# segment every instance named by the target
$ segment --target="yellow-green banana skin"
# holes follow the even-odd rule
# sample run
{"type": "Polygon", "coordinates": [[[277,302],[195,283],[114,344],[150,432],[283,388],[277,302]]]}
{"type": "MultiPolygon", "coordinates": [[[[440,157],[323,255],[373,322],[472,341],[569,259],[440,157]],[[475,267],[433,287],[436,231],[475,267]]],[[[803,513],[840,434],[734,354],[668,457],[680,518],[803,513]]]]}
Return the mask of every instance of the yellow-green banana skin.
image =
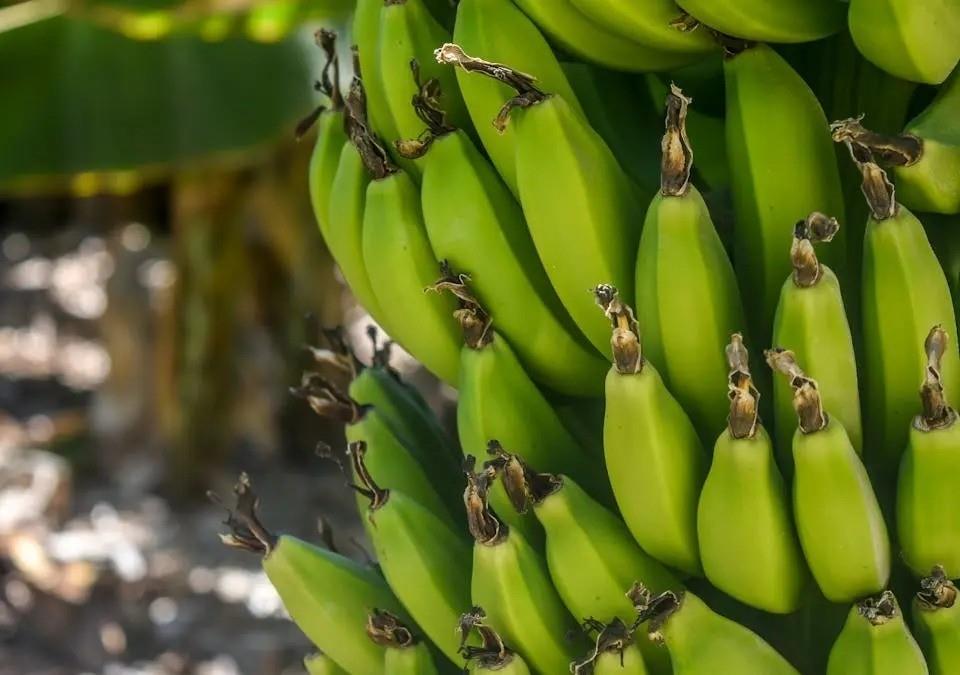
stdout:
{"type": "Polygon", "coordinates": [[[612,368],[606,379],[606,410],[604,424],[604,449],[607,469],[620,512],[635,539],[647,553],[666,564],[691,574],[702,574],[696,530],[697,501],[706,470],[706,458],[696,431],[679,404],[667,390],[655,368],[648,361],[639,374],[625,375],[612,368]]]}
{"type": "Polygon", "coordinates": [[[906,625],[900,612],[886,623],[876,626],[861,615],[856,606],[851,609],[844,627],[831,650],[827,667],[827,675],[927,675],[928,669],[921,651],[906,625]]]}
{"type": "Polygon", "coordinates": [[[783,614],[795,611],[799,605],[804,584],[808,577],[791,519],[787,491],[774,459],[771,441],[764,428],[760,426],[753,438],[735,438],[727,429],[718,439],[714,448],[712,464],[701,493],[698,509],[698,535],[704,572],[712,584],[742,602],[769,612],[783,614]]]}
{"type": "Polygon", "coordinates": [[[960,10],[953,0],[850,0],[848,20],[850,32],[857,47],[863,56],[880,68],[902,79],[929,84],[939,84],[947,77],[960,58],[960,10]]]}
{"type": "Polygon", "coordinates": [[[391,491],[385,505],[368,515],[372,526],[368,528],[382,572],[400,600],[425,633],[452,662],[460,664],[459,639],[454,629],[464,608],[470,606],[470,575],[471,555],[469,543],[445,522],[423,506],[400,492],[391,491]]]}
{"type": "Polygon", "coordinates": [[[344,127],[344,119],[342,111],[326,111],[321,114],[316,123],[317,137],[308,168],[308,184],[311,204],[322,235],[326,238],[330,230],[329,223],[329,205],[334,179],[339,163],[342,150],[347,142],[347,137],[344,127]]]}
{"type": "Polygon", "coordinates": [[[386,648],[384,658],[384,675],[438,675],[438,671],[428,648],[425,643],[419,643],[413,646],[400,649],[394,648],[386,648]]]}
{"type": "Polygon", "coordinates": [[[380,69],[380,18],[384,5],[384,0],[356,0],[356,4],[352,29],[352,39],[357,48],[357,53],[366,95],[368,117],[374,132],[389,143],[400,136],[387,101],[380,69]]]}
{"type": "Polygon", "coordinates": [[[531,671],[524,660],[515,654],[507,664],[493,668],[487,668],[475,663],[468,664],[468,672],[472,675],[477,674],[496,673],[496,675],[531,675],[531,671]]]}
{"type": "Polygon", "coordinates": [[[702,438],[713,439],[726,424],[729,404],[718,384],[724,382],[728,372],[724,349],[731,334],[744,328],[744,315],[734,271],[699,191],[690,184],[685,195],[666,196],[658,192],[650,204],[641,236],[636,267],[636,313],[646,357],[657,366],[667,386],[690,416],[702,438]],[[690,322],[690,317],[697,317],[695,328],[690,322]]]}
{"type": "Polygon", "coordinates": [[[797,671],[772,647],[750,630],[714,612],[701,600],[689,592],[685,592],[679,609],[667,618],[659,632],[670,653],[674,675],[716,675],[723,673],[742,675],[797,675],[797,671]]]}
{"type": "Polygon", "coordinates": [[[318,653],[305,658],[303,663],[308,675],[348,675],[346,671],[337,666],[335,662],[324,654],[318,653]]]}
{"type": "Polygon", "coordinates": [[[869,478],[842,425],[837,419],[830,419],[826,427],[819,431],[805,434],[797,428],[793,439],[794,473],[793,507],[795,521],[800,542],[809,567],[824,596],[834,602],[848,602],[880,591],[886,586],[890,572],[890,551],[886,526],[869,478]]]}
{"type": "MultiPolygon", "coordinates": [[[[538,87],[564,98],[575,111],[582,112],[580,105],[557,59],[543,35],[524,13],[510,0],[461,0],[457,8],[457,18],[453,34],[454,40],[466,52],[494,62],[508,64],[517,70],[536,76],[538,87]]],[[[487,154],[506,184],[514,194],[518,194],[516,171],[516,139],[514,127],[509,124],[502,133],[495,129],[492,120],[504,102],[515,94],[507,85],[490,78],[473,75],[458,68],[456,72],[457,81],[474,126],[487,154]]]]}
{"type": "MultiPolygon", "coordinates": [[[[730,163],[734,218],[735,260],[753,339],[757,344],[769,344],[770,332],[783,280],[792,272],[788,252],[792,239],[792,225],[816,210],[837,218],[843,224],[844,203],[836,157],[826,117],[813,92],[787,62],[766,45],[757,45],[725,60],[727,152],[730,163]]],[[[843,281],[846,255],[843,227],[832,244],[823,251],[822,259],[843,281]]]]}
{"type": "Polygon", "coordinates": [[[342,668],[351,673],[383,674],[383,649],[370,641],[365,635],[366,616],[371,607],[381,608],[402,617],[406,615],[384,579],[371,569],[334,553],[289,536],[281,536],[274,548],[263,562],[263,569],[279,594],[291,618],[310,639],[342,668]]]}
{"type": "Polygon", "coordinates": [[[598,312],[590,290],[602,279],[618,287],[625,301],[633,300],[634,258],[642,224],[641,212],[633,186],[602,139],[567,102],[557,96],[553,96],[529,109],[515,113],[510,123],[516,126],[518,183],[521,203],[531,235],[547,274],[568,312],[593,345],[604,355],[609,351],[609,328],[598,312]]]}
{"type": "MultiPolygon", "coordinates": [[[[534,506],[534,513],[544,528],[546,539],[545,554],[552,581],[564,603],[573,615],[579,617],[617,617],[629,624],[634,620],[635,610],[623,591],[638,580],[655,593],[680,587],[678,579],[637,545],[623,521],[590,497],[571,479],[563,477],[563,487],[534,506]]],[[[669,661],[664,653],[644,637],[640,644],[653,672],[669,672],[669,661]]]]}
{"type": "Polygon", "coordinates": [[[934,608],[925,607],[915,599],[913,603],[913,625],[916,639],[925,655],[931,675],[949,675],[960,672],[960,602],[955,601],[951,606],[934,608]]]}
{"type": "Polygon", "coordinates": [[[924,431],[911,427],[907,448],[902,459],[898,483],[896,508],[898,536],[904,559],[917,575],[926,575],[936,565],[943,565],[949,578],[960,578],[960,500],[954,480],[960,473],[960,423],[955,422],[949,428],[924,431]]]}
{"type": "Polygon", "coordinates": [[[842,29],[845,7],[835,0],[740,0],[736,2],[718,2],[714,0],[677,0],[677,4],[707,26],[726,34],[746,39],[764,42],[794,43],[814,41],[831,35],[842,29]]]}
{"type": "Polygon", "coordinates": [[[449,384],[455,385],[458,379],[461,337],[455,323],[450,318],[455,308],[452,298],[423,291],[437,279],[438,263],[427,238],[422,218],[419,192],[412,180],[405,172],[400,171],[380,180],[373,180],[368,186],[363,229],[363,253],[371,283],[376,290],[379,303],[388,321],[391,336],[436,375],[449,384]]]}
{"type": "MultiPolygon", "coordinates": [[[[873,460],[891,476],[897,471],[901,455],[906,445],[913,417],[919,410],[917,391],[927,364],[924,342],[932,326],[941,325],[951,337],[957,335],[954,310],[947,281],[919,220],[900,204],[895,217],[879,221],[869,218],[864,244],[863,299],[862,306],[865,362],[864,415],[869,421],[866,458],[871,461],[871,452],[876,453],[873,460]]],[[[945,392],[960,391],[960,365],[956,340],[951,340],[943,357],[941,374],[945,392]]]]}
{"type": "Polygon", "coordinates": [[[544,561],[518,532],[511,530],[500,544],[489,546],[479,543],[474,544],[472,584],[471,588],[473,603],[485,609],[490,625],[537,671],[543,673],[568,673],[568,665],[576,655],[578,648],[566,638],[567,633],[576,626],[550,582],[544,561]]]}
{"type": "Polygon", "coordinates": [[[960,213],[960,67],[940,89],[937,97],[924,112],[908,123],[904,132],[922,139],[922,155],[916,163],[895,169],[898,199],[911,209],[946,214],[960,213]]]}
{"type": "Polygon", "coordinates": [[[320,227],[327,245],[343,276],[357,300],[386,331],[391,332],[391,326],[383,324],[386,318],[371,283],[363,256],[363,219],[369,175],[358,152],[352,144],[345,144],[341,151],[335,176],[332,183],[327,210],[328,225],[320,227]]]}
{"type": "Polygon", "coordinates": [[[606,369],[605,361],[586,340],[564,309],[544,272],[529,234],[519,205],[469,138],[461,132],[454,132],[434,141],[424,160],[421,194],[425,222],[435,256],[449,262],[455,272],[469,274],[471,289],[492,317],[497,330],[507,338],[533,378],[556,392],[578,396],[600,394],[606,369]]]}
{"type": "Polygon", "coordinates": [[[572,0],[573,6],[582,12],[590,19],[605,29],[646,47],[672,52],[703,54],[716,50],[716,43],[706,30],[681,31],[670,24],[682,16],[674,0],[572,0]]]}
{"type": "Polygon", "coordinates": [[[658,671],[647,667],[644,658],[650,659],[642,651],[644,642],[648,642],[645,636],[638,636],[638,641],[629,646],[621,652],[608,652],[600,655],[594,664],[593,675],[645,675],[649,672],[672,672],[669,663],[669,657],[662,648],[651,644],[650,648],[660,651],[667,668],[663,671],[658,671]]]}
{"type": "MultiPolygon", "coordinates": [[[[857,453],[862,454],[863,442],[857,368],[851,331],[837,277],[827,266],[821,266],[822,276],[812,287],[799,287],[791,277],[783,284],[774,323],[772,345],[792,350],[808,376],[819,383],[824,409],[842,423],[857,453]]],[[[797,419],[793,404],[793,391],[787,378],[774,379],[776,438],[777,456],[785,470],[792,466],[792,443],[797,419]]]]}

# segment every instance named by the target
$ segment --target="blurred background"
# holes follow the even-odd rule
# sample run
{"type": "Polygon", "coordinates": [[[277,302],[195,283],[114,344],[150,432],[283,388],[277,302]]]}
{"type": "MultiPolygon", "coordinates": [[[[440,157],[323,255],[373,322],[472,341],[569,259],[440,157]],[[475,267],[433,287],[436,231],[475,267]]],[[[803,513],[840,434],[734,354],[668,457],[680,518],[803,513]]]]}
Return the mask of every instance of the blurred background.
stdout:
{"type": "MultiPolygon", "coordinates": [[[[313,35],[321,25],[340,31],[342,60],[349,64],[349,36],[344,32],[349,3],[284,0],[30,0],[0,3],[0,675],[102,673],[113,675],[195,673],[209,675],[297,673],[310,646],[284,613],[256,558],[225,548],[217,538],[225,513],[205,498],[207,489],[226,496],[239,471],[248,470],[263,499],[263,517],[270,527],[314,539],[332,535],[342,550],[361,559],[367,554],[348,490],[338,468],[315,455],[317,443],[342,444],[342,431],[289,393],[325,327],[343,325],[361,359],[369,358],[368,323],[337,276],[310,212],[305,173],[314,137],[295,140],[294,129],[320,102],[314,86],[324,62],[313,35]]],[[[416,383],[441,413],[451,395],[396,349],[393,364],[416,383]]]]}

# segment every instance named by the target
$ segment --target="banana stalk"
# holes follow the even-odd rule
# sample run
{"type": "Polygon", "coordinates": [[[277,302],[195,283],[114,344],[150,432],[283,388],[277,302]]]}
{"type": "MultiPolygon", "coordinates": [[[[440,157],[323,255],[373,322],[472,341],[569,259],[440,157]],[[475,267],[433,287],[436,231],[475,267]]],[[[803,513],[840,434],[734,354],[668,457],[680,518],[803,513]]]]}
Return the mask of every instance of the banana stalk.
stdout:
{"type": "Polygon", "coordinates": [[[496,672],[500,675],[531,675],[531,672],[523,658],[506,645],[497,632],[486,623],[486,614],[482,607],[475,606],[461,616],[458,626],[458,632],[461,636],[461,653],[467,662],[467,669],[470,674],[496,672]],[[480,638],[481,645],[468,645],[467,642],[475,632],[480,638]]]}
{"type": "Polygon", "coordinates": [[[957,587],[948,579],[942,567],[935,567],[929,576],[921,580],[921,589],[914,597],[912,611],[917,641],[926,657],[931,675],[948,675],[957,671],[960,666],[960,606],[957,602],[957,587]]]}
{"type": "Polygon", "coordinates": [[[368,617],[366,628],[367,635],[374,643],[384,647],[384,675],[438,675],[438,671],[434,663],[433,658],[427,645],[417,638],[410,629],[397,617],[388,612],[374,608],[368,617]]]}
{"type": "MultiPolygon", "coordinates": [[[[570,671],[574,675],[646,675],[649,671],[644,661],[640,645],[644,643],[635,641],[635,630],[618,617],[606,625],[594,619],[584,620],[584,629],[588,634],[596,632],[595,645],[586,658],[571,664],[570,671]]],[[[671,672],[668,657],[665,661],[667,668],[665,672],[671,672]]],[[[658,649],[663,656],[667,656],[662,649],[658,649]]]]}

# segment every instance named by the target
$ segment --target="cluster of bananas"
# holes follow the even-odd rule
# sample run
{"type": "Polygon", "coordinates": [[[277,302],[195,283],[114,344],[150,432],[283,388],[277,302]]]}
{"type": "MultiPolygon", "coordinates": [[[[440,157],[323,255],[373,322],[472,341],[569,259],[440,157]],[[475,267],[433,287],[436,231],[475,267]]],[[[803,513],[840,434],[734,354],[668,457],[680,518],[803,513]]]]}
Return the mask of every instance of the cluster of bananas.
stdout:
{"type": "Polygon", "coordinates": [[[444,0],[357,0],[352,28],[354,74],[344,97],[333,33],[319,34],[329,59],[319,85],[330,101],[308,121],[320,127],[309,178],[313,204],[325,240],[356,297],[390,336],[457,391],[458,450],[418,394],[391,371],[387,346],[364,368],[334,335],[297,390],[319,414],[346,422],[351,477],[378,569],[264,528],[247,478],[240,481],[226,542],[258,553],[292,617],[324,653],[307,662],[313,673],[441,673],[455,667],[507,673],[792,673],[869,674],[960,673],[960,605],[952,579],[960,578],[960,424],[946,397],[960,393],[960,372],[951,284],[960,277],[960,7],[954,0],[460,0],[454,12],[444,0]],[[829,123],[822,105],[832,90],[832,100],[869,106],[886,133],[868,129],[862,116],[829,123]],[[724,194],[732,198],[733,229],[726,243],[711,218],[724,194]],[[681,87],[688,80],[721,102],[696,110],[681,87]],[[847,40],[852,58],[822,57],[847,40]],[[913,598],[909,627],[896,598],[913,598]]]}

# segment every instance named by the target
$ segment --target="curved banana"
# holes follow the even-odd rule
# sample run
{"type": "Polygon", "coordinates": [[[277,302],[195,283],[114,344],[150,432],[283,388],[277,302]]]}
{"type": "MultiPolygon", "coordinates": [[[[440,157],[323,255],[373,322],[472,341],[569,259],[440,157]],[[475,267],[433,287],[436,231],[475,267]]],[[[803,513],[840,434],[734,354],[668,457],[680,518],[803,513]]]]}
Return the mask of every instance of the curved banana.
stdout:
{"type": "Polygon", "coordinates": [[[925,654],[930,671],[934,675],[948,675],[955,672],[960,672],[960,614],[960,605],[957,601],[957,588],[946,576],[942,568],[935,567],[930,575],[921,581],[921,590],[915,595],[912,609],[913,625],[917,640],[925,654]]]}
{"type": "Polygon", "coordinates": [[[921,391],[922,413],[914,418],[909,434],[909,440],[901,461],[896,504],[897,532],[904,560],[916,574],[923,575],[937,565],[944,569],[948,577],[960,577],[960,515],[956,489],[951,478],[960,472],[960,424],[957,412],[948,405],[940,375],[940,360],[947,349],[948,335],[940,326],[934,326],[926,340],[927,365],[921,391]]]}
{"type": "MultiPolygon", "coordinates": [[[[435,99],[437,82],[431,80],[413,100],[422,119],[429,124],[420,141],[405,141],[401,154],[422,156],[421,202],[427,231],[434,253],[454,269],[469,276],[472,289],[492,315],[500,332],[506,337],[533,378],[554,391],[578,397],[600,393],[605,368],[601,358],[572,321],[554,292],[539,260],[518,203],[465,133],[455,128],[435,99]]],[[[440,283],[457,283],[456,277],[440,283]]]]}
{"type": "MultiPolygon", "coordinates": [[[[802,78],[772,48],[757,44],[725,59],[727,149],[730,163],[734,217],[734,246],[740,285],[745,295],[751,338],[759,344],[768,344],[779,294],[783,281],[791,272],[790,262],[783,252],[789,249],[793,223],[814,211],[829,213],[843,223],[844,204],[835,152],[831,145],[829,126],[819,102],[802,78]]],[[[823,259],[843,281],[847,251],[842,228],[832,246],[823,259]]]]}
{"type": "Polygon", "coordinates": [[[351,36],[356,49],[356,61],[366,88],[366,92],[371,130],[378,136],[391,140],[400,137],[388,104],[380,67],[380,50],[382,41],[380,34],[381,14],[384,8],[385,0],[356,0],[351,36]]]}
{"type": "Polygon", "coordinates": [[[308,675],[347,675],[347,671],[342,669],[331,659],[323,653],[317,652],[305,658],[303,662],[304,667],[308,675]]]}
{"type": "Polygon", "coordinates": [[[902,79],[930,84],[939,84],[947,77],[960,58],[960,8],[951,0],[850,0],[848,19],[849,30],[858,49],[865,58],[884,70],[902,79]]]}
{"type": "Polygon", "coordinates": [[[793,485],[793,502],[794,518],[801,546],[812,574],[825,597],[834,602],[848,602],[882,590],[887,584],[890,574],[890,549],[885,522],[866,471],[842,424],[824,411],[818,384],[800,369],[792,352],[784,350],[769,350],[765,353],[769,366],[789,379],[794,389],[794,406],[800,422],[793,439],[794,472],[793,485]]]}
{"type": "Polygon", "coordinates": [[[712,463],[700,495],[697,523],[700,553],[705,575],[714,586],[740,601],[768,612],[782,614],[791,613],[799,607],[804,585],[808,577],[791,519],[787,491],[774,459],[772,444],[758,417],[759,393],[753,384],[748,367],[748,356],[739,334],[734,334],[726,351],[730,367],[728,382],[730,406],[728,427],[716,441],[712,463]]]}
{"type": "Polygon", "coordinates": [[[482,607],[475,606],[461,616],[457,631],[461,636],[461,653],[467,662],[467,673],[477,673],[496,672],[500,675],[531,675],[531,672],[522,657],[505,644],[497,632],[485,622],[486,614],[482,607]],[[474,632],[478,634],[481,645],[467,645],[468,640],[474,632]]]}
{"type": "Polygon", "coordinates": [[[739,0],[735,2],[718,2],[714,0],[676,0],[678,5],[700,22],[722,33],[740,38],[763,42],[797,43],[818,40],[840,31],[843,27],[845,8],[835,0],[739,0]]]}
{"type": "Polygon", "coordinates": [[[374,643],[384,647],[384,675],[439,675],[428,647],[414,635],[412,631],[400,619],[388,612],[374,608],[368,617],[366,628],[367,635],[374,643]]]}
{"type": "Polygon", "coordinates": [[[667,386],[693,421],[702,439],[715,439],[718,431],[725,426],[728,408],[718,385],[728,374],[723,349],[731,333],[743,327],[744,319],[735,273],[700,193],[690,182],[694,156],[684,127],[689,100],[676,85],[672,85],[666,100],[666,131],[662,139],[662,171],[659,190],[650,203],[640,241],[636,265],[636,318],[644,343],[645,356],[657,366],[667,386]],[[691,329],[690,317],[697,317],[696,329],[691,329]]]}
{"type": "Polygon", "coordinates": [[[635,42],[596,23],[579,10],[572,0],[513,0],[556,43],[582,60],[618,70],[637,72],[665,70],[693,62],[702,57],[702,52],[668,51],[635,42]]]}
{"type": "Polygon", "coordinates": [[[464,607],[470,606],[470,573],[471,565],[469,544],[446,522],[429,509],[398,491],[380,488],[365,465],[366,446],[363,442],[350,443],[349,452],[357,482],[355,490],[370,501],[367,515],[370,525],[367,529],[383,574],[401,602],[423,631],[452,662],[459,663],[459,642],[453,629],[464,607]]]}
{"type": "Polygon", "coordinates": [[[616,288],[603,284],[595,290],[598,303],[614,326],[611,342],[615,364],[608,374],[606,382],[606,410],[604,424],[604,450],[607,470],[620,512],[635,539],[645,551],[660,561],[690,574],[702,574],[697,537],[696,514],[699,493],[706,471],[706,458],[695,429],[679,404],[668,391],[656,369],[642,355],[638,329],[632,311],[619,298],[616,288]]]}
{"type": "Polygon", "coordinates": [[[234,488],[236,503],[226,522],[231,532],[220,537],[226,545],[262,555],[264,572],[281,597],[285,608],[293,620],[312,642],[346,672],[384,675],[384,650],[367,639],[364,629],[370,607],[383,608],[406,620],[406,614],[383,578],[373,570],[330,550],[320,548],[289,535],[275,536],[264,527],[258,516],[258,500],[245,473],[234,488]]]}
{"type": "MultiPolygon", "coordinates": [[[[636,580],[657,591],[680,587],[679,581],[674,575],[640,548],[621,519],[593,499],[568,476],[535,472],[520,456],[509,454],[498,443],[492,447],[495,454],[492,464],[497,470],[514,507],[522,511],[531,506],[545,533],[545,557],[553,584],[568,609],[575,617],[616,617],[622,621],[632,621],[634,614],[633,606],[623,593],[636,580]]],[[[639,645],[654,672],[669,672],[669,663],[664,654],[646,640],[639,645]]]]}
{"type": "Polygon", "coordinates": [[[458,45],[448,44],[437,50],[437,59],[471,72],[509,82],[519,94],[506,103],[497,117],[497,125],[503,128],[512,117],[517,148],[516,163],[520,199],[529,230],[548,276],[568,312],[593,345],[602,351],[606,349],[608,336],[596,314],[590,295],[584,291],[603,279],[620,284],[626,298],[632,295],[634,254],[640,231],[640,210],[631,183],[600,136],[559,96],[546,94],[537,87],[531,77],[505,66],[469,57],[458,45]],[[571,264],[572,252],[576,252],[576,264],[571,264]]]}
{"type": "Polygon", "coordinates": [[[674,675],[709,675],[721,673],[736,673],[740,675],[798,675],[797,671],[772,647],[752,631],[714,612],[699,598],[688,591],[676,593],[669,590],[655,597],[639,583],[627,593],[637,608],[637,621],[649,620],[650,638],[669,649],[674,675]]]}
{"type": "MultiPolygon", "coordinates": [[[[830,268],[820,263],[813,244],[832,241],[839,227],[838,221],[819,212],[814,212],[795,225],[790,255],[793,271],[782,287],[773,326],[773,345],[789,346],[811,378],[820,383],[825,407],[844,426],[856,452],[862,455],[862,434],[859,390],[853,339],[837,277],[830,268]]],[[[792,475],[792,444],[796,423],[793,391],[787,379],[778,378],[774,381],[776,442],[775,446],[780,464],[788,476],[792,475]]]]}
{"type": "Polygon", "coordinates": [[[717,49],[717,43],[707,30],[701,29],[696,21],[691,21],[673,0],[570,0],[572,5],[600,27],[643,46],[664,51],[704,55],[717,49]]]}
{"type": "MultiPolygon", "coordinates": [[[[584,620],[584,630],[589,634],[596,632],[595,645],[586,658],[570,664],[570,672],[574,675],[645,675],[649,672],[639,645],[644,644],[635,642],[635,631],[618,617],[606,625],[594,619],[584,620]]],[[[662,649],[657,649],[665,659],[666,668],[664,672],[671,672],[668,655],[662,649]]],[[[650,648],[658,648],[649,641],[643,642],[650,642],[650,648]]]]}
{"type": "Polygon", "coordinates": [[[853,606],[841,632],[831,650],[826,675],[927,675],[928,669],[921,651],[906,625],[895,597],[891,591],[884,591],[880,596],[867,598],[853,606]]]}
{"type": "MultiPolygon", "coordinates": [[[[865,361],[864,418],[870,421],[866,445],[878,453],[873,461],[885,476],[893,476],[898,469],[916,407],[918,376],[926,365],[923,343],[931,326],[940,325],[950,334],[956,335],[956,321],[948,283],[920,222],[907,208],[897,203],[894,187],[867,149],[857,141],[858,136],[848,137],[849,121],[834,123],[834,137],[845,142],[863,176],[863,190],[871,211],[864,242],[862,305],[865,361]],[[910,309],[902,312],[890,311],[892,307],[910,309]]],[[[954,343],[943,356],[941,374],[947,391],[960,391],[960,361],[954,343]]]]}
{"type": "Polygon", "coordinates": [[[471,589],[473,601],[484,609],[492,627],[514,646],[528,664],[541,673],[564,673],[580,645],[565,638],[576,625],[551,583],[545,562],[518,531],[511,529],[490,510],[488,504],[488,489],[497,475],[493,469],[485,469],[479,476],[473,472],[472,458],[468,456],[467,467],[468,485],[464,495],[470,531],[475,540],[471,589]]]}

